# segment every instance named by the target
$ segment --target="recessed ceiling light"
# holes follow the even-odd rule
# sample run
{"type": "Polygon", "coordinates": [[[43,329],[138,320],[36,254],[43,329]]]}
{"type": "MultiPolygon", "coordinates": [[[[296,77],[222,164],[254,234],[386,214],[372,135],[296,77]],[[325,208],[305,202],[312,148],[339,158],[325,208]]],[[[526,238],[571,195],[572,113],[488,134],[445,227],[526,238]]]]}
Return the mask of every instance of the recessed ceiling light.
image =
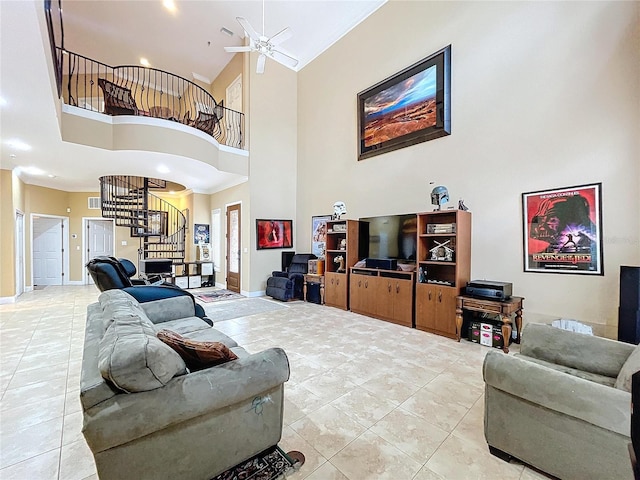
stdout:
{"type": "Polygon", "coordinates": [[[12,154],[9,155],[11,159],[12,158],[16,158],[17,156],[17,155],[12,153],[12,154]]]}
{"type": "Polygon", "coordinates": [[[50,174],[46,175],[50,178],[56,178],[56,175],[50,174]]]}
{"type": "Polygon", "coordinates": [[[231,37],[233,36],[233,32],[230,30],[224,27],[223,26],[220,30],[220,32],[226,35],[231,37]]]}
{"type": "Polygon", "coordinates": [[[150,67],[150,62],[145,58],[140,58],[140,64],[147,68],[150,67]]]}
{"type": "Polygon", "coordinates": [[[157,167],[157,171],[160,173],[169,173],[170,171],[171,170],[167,167],[163,165],[161,165],[157,167]]]}
{"type": "Polygon", "coordinates": [[[175,194],[175,191],[173,190],[171,190],[167,193],[171,194],[175,194]]]}
{"type": "Polygon", "coordinates": [[[31,150],[31,146],[19,140],[15,139],[11,140],[9,140],[5,143],[9,146],[17,150],[26,151],[31,150]]]}
{"type": "Polygon", "coordinates": [[[163,0],[163,6],[168,10],[173,13],[176,11],[176,6],[174,0],[163,0]]]}

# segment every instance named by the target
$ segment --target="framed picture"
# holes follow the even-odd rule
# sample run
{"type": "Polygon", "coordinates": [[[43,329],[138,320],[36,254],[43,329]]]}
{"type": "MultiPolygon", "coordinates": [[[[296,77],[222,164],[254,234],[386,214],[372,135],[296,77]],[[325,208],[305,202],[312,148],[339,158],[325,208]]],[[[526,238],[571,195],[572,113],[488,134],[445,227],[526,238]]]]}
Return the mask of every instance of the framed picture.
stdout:
{"type": "Polygon", "coordinates": [[[133,213],[137,217],[139,226],[131,227],[130,237],[154,236],[167,235],[168,227],[168,211],[149,210],[147,213],[145,219],[145,211],[139,211],[133,213]]]}
{"type": "Polygon", "coordinates": [[[451,45],[441,50],[358,94],[358,161],[377,155],[451,134],[450,77],[451,45]]]}
{"type": "Polygon", "coordinates": [[[327,229],[326,224],[333,217],[330,215],[325,215],[323,216],[312,216],[312,234],[311,253],[315,254],[319,258],[324,258],[325,256],[326,233],[327,229]]]}
{"type": "Polygon", "coordinates": [[[274,220],[256,219],[257,249],[293,248],[292,235],[292,220],[274,220]]]}
{"type": "Polygon", "coordinates": [[[198,244],[202,243],[209,244],[210,242],[210,228],[209,224],[194,224],[194,233],[193,237],[194,241],[194,244],[198,244]]]}
{"type": "Polygon", "coordinates": [[[603,275],[601,199],[601,183],[532,192],[522,194],[524,249],[524,272],[562,273],[603,275]]]}

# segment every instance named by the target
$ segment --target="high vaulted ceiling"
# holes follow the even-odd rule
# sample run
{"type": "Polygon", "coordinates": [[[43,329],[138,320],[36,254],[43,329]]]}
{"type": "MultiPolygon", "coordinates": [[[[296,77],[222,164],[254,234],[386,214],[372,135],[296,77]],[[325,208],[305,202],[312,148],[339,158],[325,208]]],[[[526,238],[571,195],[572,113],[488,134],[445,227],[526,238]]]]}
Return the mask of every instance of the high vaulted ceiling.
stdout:
{"type": "MultiPolygon", "coordinates": [[[[97,191],[99,176],[114,173],[162,177],[156,170],[158,163],[168,167],[172,179],[195,191],[212,193],[228,182],[228,175],[198,161],[176,156],[147,152],[110,151],[62,142],[56,114],[56,100],[52,87],[49,65],[51,61],[47,39],[42,36],[43,1],[0,0],[0,165],[4,170],[22,166],[21,178],[28,183],[69,191],[97,191]],[[27,172],[26,167],[36,167],[46,174],[35,175],[27,172]],[[31,147],[21,151],[18,141],[31,147]]],[[[172,13],[164,8],[162,0],[131,1],[79,0],[63,0],[65,48],[110,65],[137,65],[142,57],[147,58],[152,67],[171,72],[192,80],[193,74],[213,80],[233,57],[222,47],[245,44],[244,33],[234,17],[244,16],[258,32],[262,33],[262,1],[202,0],[174,0],[176,10],[172,13]],[[232,31],[232,36],[221,32],[222,27],[232,31]]],[[[268,37],[287,27],[291,28],[294,36],[281,45],[284,49],[300,60],[298,71],[383,4],[387,0],[274,0],[264,2],[265,17],[264,32],[268,37]]],[[[269,62],[264,73],[269,75],[269,62]]]]}

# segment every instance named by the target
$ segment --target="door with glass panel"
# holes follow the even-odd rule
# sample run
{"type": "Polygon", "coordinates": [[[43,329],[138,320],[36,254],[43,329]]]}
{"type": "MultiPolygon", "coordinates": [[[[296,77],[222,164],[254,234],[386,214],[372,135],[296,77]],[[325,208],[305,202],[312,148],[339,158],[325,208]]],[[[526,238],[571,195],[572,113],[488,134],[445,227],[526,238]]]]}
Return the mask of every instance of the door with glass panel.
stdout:
{"type": "Polygon", "coordinates": [[[227,254],[226,261],[226,279],[227,289],[235,292],[240,293],[241,279],[240,269],[241,267],[240,257],[241,219],[241,208],[240,204],[227,206],[226,212],[227,222],[227,241],[226,250],[227,254]]]}

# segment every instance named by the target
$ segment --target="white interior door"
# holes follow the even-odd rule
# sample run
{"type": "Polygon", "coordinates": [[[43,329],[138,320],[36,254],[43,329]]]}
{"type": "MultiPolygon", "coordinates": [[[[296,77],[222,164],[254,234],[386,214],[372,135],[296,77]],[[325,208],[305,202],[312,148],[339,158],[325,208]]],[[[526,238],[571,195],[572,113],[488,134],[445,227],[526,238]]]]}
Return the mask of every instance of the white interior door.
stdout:
{"type": "MultiPolygon", "coordinates": [[[[114,230],[113,221],[109,220],[89,219],[86,225],[87,262],[92,259],[98,256],[114,256],[114,230]]],[[[93,279],[85,268],[86,283],[93,284],[93,279]]]]}
{"type": "Polygon", "coordinates": [[[63,281],[63,222],[61,218],[33,217],[33,237],[32,241],[33,251],[33,280],[34,286],[43,285],[62,285],[63,281]]]}
{"type": "Polygon", "coordinates": [[[16,296],[21,295],[24,291],[25,279],[24,260],[24,214],[16,211],[16,249],[15,247],[16,255],[16,296]]]}
{"type": "MultiPolygon", "coordinates": [[[[242,112],[242,75],[239,75],[226,89],[226,107],[237,112],[242,112]]],[[[240,125],[231,125],[228,120],[225,124],[227,129],[227,138],[231,138],[228,131],[234,128],[240,129],[240,125]]],[[[239,137],[236,147],[241,147],[241,137],[239,137]]],[[[240,117],[238,115],[238,121],[240,121],[240,117]]]]}

